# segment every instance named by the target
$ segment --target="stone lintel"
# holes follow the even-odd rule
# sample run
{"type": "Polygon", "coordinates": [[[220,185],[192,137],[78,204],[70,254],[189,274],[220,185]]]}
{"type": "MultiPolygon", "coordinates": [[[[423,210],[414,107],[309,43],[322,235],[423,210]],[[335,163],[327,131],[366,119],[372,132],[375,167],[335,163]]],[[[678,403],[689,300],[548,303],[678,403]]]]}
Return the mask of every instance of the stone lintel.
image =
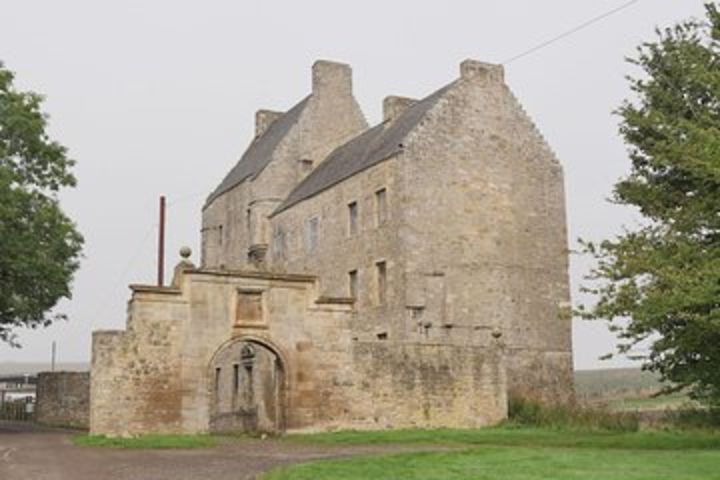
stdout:
{"type": "Polygon", "coordinates": [[[201,269],[187,271],[186,273],[197,275],[204,275],[224,277],[245,278],[294,282],[301,282],[314,283],[317,279],[315,275],[293,274],[278,273],[259,271],[237,270],[223,270],[201,269]]]}

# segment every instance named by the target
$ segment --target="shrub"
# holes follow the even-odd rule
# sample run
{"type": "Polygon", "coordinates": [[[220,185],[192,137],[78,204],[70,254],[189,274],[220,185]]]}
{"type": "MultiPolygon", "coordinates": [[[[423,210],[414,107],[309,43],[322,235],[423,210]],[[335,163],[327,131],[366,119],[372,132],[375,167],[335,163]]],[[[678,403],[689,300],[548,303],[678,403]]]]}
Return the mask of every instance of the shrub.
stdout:
{"type": "Polygon", "coordinates": [[[556,428],[573,428],[597,430],[632,432],[639,430],[639,418],[635,413],[625,412],[612,412],[602,407],[580,405],[576,403],[550,404],[537,400],[516,396],[511,396],[509,402],[509,409],[508,416],[511,423],[529,426],[538,426],[556,428]]]}
{"type": "Polygon", "coordinates": [[[693,406],[692,407],[684,408],[673,411],[666,412],[665,418],[666,422],[676,428],[683,429],[701,429],[720,430],[720,408],[704,408],[693,406]]]}

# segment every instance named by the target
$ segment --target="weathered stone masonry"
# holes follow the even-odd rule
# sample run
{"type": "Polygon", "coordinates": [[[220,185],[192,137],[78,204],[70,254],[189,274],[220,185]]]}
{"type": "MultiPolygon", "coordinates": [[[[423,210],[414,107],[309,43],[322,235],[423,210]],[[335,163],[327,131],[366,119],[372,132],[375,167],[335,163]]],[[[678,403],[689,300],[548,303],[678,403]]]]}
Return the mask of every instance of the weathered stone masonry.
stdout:
{"type": "Polygon", "coordinates": [[[37,398],[35,414],[35,421],[44,425],[66,427],[81,428],[85,429],[89,427],[89,395],[90,377],[89,372],[42,372],[38,375],[37,388],[37,398]]]}
{"type": "Polygon", "coordinates": [[[95,433],[322,430],[340,428],[465,427],[492,424],[505,417],[508,390],[555,400],[572,397],[570,319],[563,313],[568,303],[567,255],[562,168],[504,82],[502,67],[471,61],[462,62],[460,77],[422,100],[386,97],[383,122],[369,129],[352,95],[351,70],[345,65],[322,61],[313,66],[312,93],[285,113],[260,110],[256,116],[256,137],[241,159],[209,198],[203,210],[201,262],[197,268],[186,259],[178,265],[172,287],[133,286],[125,332],[96,332],[93,339],[91,430],[95,433]]]}

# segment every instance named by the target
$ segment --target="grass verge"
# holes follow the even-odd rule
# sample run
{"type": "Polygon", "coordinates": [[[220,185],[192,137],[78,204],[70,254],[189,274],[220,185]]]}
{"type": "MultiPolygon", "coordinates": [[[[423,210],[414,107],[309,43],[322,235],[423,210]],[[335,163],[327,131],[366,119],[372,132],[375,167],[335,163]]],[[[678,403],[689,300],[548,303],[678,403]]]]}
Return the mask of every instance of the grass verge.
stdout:
{"type": "Polygon", "coordinates": [[[143,435],[125,438],[121,437],[109,437],[102,435],[77,435],[72,438],[73,443],[78,446],[97,447],[105,447],[125,449],[184,449],[207,448],[216,446],[216,438],[208,435],[156,435],[143,435]]]}

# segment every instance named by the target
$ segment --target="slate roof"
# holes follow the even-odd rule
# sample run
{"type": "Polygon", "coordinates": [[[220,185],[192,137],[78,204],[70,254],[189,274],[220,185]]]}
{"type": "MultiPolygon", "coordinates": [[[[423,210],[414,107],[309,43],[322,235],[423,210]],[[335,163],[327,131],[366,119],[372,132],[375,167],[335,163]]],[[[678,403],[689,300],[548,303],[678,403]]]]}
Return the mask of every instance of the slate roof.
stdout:
{"type": "Polygon", "coordinates": [[[220,184],[207,198],[206,205],[210,204],[216,198],[249,178],[257,176],[270,162],[275,150],[291,129],[297,122],[309,100],[309,95],[271,124],[263,134],[252,142],[238,162],[225,177],[220,184]]]}
{"type": "Polygon", "coordinates": [[[410,106],[399,116],[391,122],[384,122],[368,130],[331,152],[329,156],[293,190],[279,207],[275,210],[274,215],[325,190],[338,183],[401,152],[403,148],[403,141],[413,128],[419,124],[425,115],[452,84],[450,84],[410,106]]]}

